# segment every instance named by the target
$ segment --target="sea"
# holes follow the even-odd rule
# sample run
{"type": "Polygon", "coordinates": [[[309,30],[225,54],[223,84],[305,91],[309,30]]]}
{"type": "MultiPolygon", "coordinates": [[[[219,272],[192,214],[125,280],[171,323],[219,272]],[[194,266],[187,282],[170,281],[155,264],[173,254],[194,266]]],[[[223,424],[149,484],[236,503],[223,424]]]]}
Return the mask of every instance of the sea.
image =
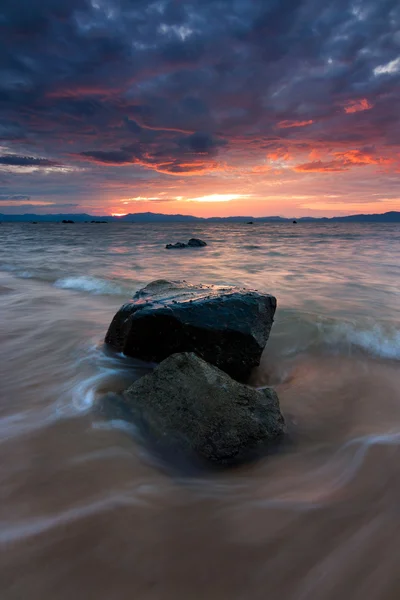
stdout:
{"type": "Polygon", "coordinates": [[[300,223],[219,223],[121,224],[4,223],[0,225],[0,595],[2,600],[254,600],[398,600],[400,594],[400,226],[395,224],[300,223]],[[276,295],[278,303],[276,319],[259,368],[251,375],[252,386],[275,386],[290,433],[290,444],[254,463],[223,471],[186,472],[158,460],[138,439],[134,424],[107,416],[99,409],[105,397],[121,392],[152,366],[108,352],[103,343],[109,323],[119,307],[139,289],[157,278],[246,287],[276,295]],[[164,245],[198,236],[209,244],[204,248],[166,250],[164,245]]]}

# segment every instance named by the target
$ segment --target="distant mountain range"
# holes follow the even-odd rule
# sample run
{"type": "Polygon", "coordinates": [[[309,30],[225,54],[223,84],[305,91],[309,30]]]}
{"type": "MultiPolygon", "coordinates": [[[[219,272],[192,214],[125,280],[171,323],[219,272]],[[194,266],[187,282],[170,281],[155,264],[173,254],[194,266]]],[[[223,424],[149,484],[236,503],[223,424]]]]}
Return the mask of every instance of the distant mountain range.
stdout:
{"type": "Polygon", "coordinates": [[[245,216],[217,217],[205,218],[179,214],[173,215],[149,212],[128,214],[122,217],[104,216],[94,216],[86,214],[32,214],[14,215],[0,214],[0,221],[5,222],[51,222],[72,221],[76,223],[89,222],[101,222],[146,223],[199,222],[230,222],[235,223],[239,222],[252,223],[306,222],[354,222],[389,223],[400,223],[400,212],[396,211],[392,211],[381,214],[361,214],[333,217],[314,217],[286,218],[278,216],[259,217],[245,216]]]}

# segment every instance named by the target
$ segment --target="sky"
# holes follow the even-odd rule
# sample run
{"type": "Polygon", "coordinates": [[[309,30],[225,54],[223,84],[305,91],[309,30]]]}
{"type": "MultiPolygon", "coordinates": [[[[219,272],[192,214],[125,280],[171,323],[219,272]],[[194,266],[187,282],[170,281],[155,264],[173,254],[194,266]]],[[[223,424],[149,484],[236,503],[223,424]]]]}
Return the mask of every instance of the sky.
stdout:
{"type": "Polygon", "coordinates": [[[213,216],[239,215],[326,216],[400,210],[400,2],[394,0],[52,0],[0,0],[0,213],[59,213],[122,214],[145,211],[213,216]]]}

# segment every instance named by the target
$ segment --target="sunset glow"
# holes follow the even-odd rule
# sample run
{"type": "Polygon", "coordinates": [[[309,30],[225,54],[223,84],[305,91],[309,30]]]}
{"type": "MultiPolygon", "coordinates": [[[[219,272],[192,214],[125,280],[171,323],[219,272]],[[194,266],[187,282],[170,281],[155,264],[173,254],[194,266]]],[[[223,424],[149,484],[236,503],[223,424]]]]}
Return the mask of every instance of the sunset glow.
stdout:
{"type": "Polygon", "coordinates": [[[248,197],[248,195],[234,194],[213,194],[189,199],[190,201],[197,202],[229,202],[233,200],[236,200],[248,197]]]}
{"type": "Polygon", "coordinates": [[[22,26],[9,4],[0,9],[1,44],[6,65],[2,82],[0,136],[0,213],[50,212],[102,215],[149,211],[201,215],[272,215],[295,216],[376,212],[398,209],[400,166],[400,62],[395,10],[377,2],[356,9],[349,0],[337,11],[307,0],[290,3],[223,1],[219,3],[163,0],[157,5],[119,2],[87,3],[82,0],[56,3],[42,15],[39,2],[33,1],[30,27],[22,26]]]}

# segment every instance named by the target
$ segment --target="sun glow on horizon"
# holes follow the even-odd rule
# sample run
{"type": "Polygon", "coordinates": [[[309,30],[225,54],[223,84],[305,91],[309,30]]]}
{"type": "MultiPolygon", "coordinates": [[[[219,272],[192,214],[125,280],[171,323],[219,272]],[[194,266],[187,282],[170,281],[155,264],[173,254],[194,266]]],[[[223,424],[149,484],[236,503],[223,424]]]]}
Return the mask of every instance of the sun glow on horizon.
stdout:
{"type": "Polygon", "coordinates": [[[210,194],[212,195],[207,195],[199,197],[192,198],[188,198],[187,201],[192,202],[227,202],[244,198],[250,197],[250,194],[210,194]]]}

